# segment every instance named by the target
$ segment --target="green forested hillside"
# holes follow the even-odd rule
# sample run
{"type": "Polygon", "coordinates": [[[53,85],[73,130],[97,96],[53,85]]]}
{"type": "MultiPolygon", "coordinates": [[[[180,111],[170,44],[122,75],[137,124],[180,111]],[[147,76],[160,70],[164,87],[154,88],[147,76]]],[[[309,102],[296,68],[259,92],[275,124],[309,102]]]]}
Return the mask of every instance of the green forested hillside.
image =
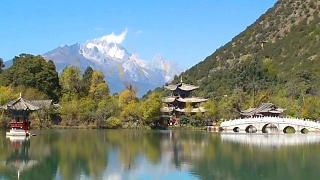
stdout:
{"type": "MultiPolygon", "coordinates": [[[[244,109],[256,106],[263,102],[271,102],[282,108],[287,108],[285,115],[313,119],[320,119],[320,0],[297,1],[293,0],[280,0],[253,24],[204,60],[179,76],[175,76],[174,84],[182,78],[184,82],[201,86],[193,95],[209,98],[203,105],[206,109],[206,113],[188,117],[183,117],[184,121],[177,120],[182,124],[189,124],[193,126],[203,126],[207,120],[212,119],[220,120],[239,117],[239,112],[244,109]]],[[[89,67],[82,73],[78,67],[66,67],[59,76],[52,61],[46,61],[43,57],[26,54],[15,56],[13,65],[7,69],[3,70],[3,62],[0,57],[0,105],[17,98],[21,92],[25,98],[30,100],[43,99],[52,99],[62,106],[57,110],[49,110],[42,115],[34,116],[33,126],[50,126],[57,123],[64,126],[90,126],[114,128],[125,127],[135,127],[139,124],[151,126],[159,122],[161,116],[160,109],[163,105],[160,99],[170,94],[162,88],[157,88],[154,92],[149,91],[143,98],[139,99],[135,96],[139,88],[133,86],[129,83],[124,85],[124,90],[119,94],[110,94],[109,87],[105,80],[102,71],[95,71],[89,67]],[[59,121],[53,121],[53,117],[59,117],[59,121]]],[[[6,126],[10,119],[0,109],[0,126],[6,126]]]]}
{"type": "MultiPolygon", "coordinates": [[[[280,106],[287,109],[287,115],[300,116],[308,118],[320,118],[320,10],[320,0],[306,0],[302,1],[294,0],[279,0],[278,2],[244,31],[235,37],[230,42],[218,49],[204,60],[182,74],[183,78],[185,82],[200,85],[200,88],[196,95],[202,96],[214,99],[217,106],[223,106],[227,109],[231,117],[235,116],[239,110],[254,106],[262,102],[273,102],[280,106]]],[[[179,81],[181,77],[177,77],[174,81],[179,81]]]]}

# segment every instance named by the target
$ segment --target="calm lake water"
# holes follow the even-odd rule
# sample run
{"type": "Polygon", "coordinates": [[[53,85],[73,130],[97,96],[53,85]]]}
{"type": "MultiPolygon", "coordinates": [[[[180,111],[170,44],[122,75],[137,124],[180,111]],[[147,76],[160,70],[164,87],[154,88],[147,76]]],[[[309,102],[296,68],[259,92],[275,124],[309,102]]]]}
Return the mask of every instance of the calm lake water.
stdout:
{"type": "Polygon", "coordinates": [[[196,131],[166,131],[116,130],[43,130],[34,132],[38,135],[27,139],[10,139],[5,137],[5,132],[1,131],[0,142],[1,151],[0,158],[0,179],[28,179],[32,180],[55,179],[71,180],[76,179],[167,179],[227,179],[245,179],[291,179],[319,179],[320,171],[320,134],[251,134],[226,134],[196,131]]]}

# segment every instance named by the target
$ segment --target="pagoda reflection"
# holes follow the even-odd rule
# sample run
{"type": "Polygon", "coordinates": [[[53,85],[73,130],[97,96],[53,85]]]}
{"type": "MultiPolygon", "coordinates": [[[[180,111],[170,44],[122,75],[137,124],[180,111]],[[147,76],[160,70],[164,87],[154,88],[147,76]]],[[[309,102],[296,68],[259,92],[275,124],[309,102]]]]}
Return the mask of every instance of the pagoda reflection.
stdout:
{"type": "Polygon", "coordinates": [[[36,160],[32,160],[29,155],[30,143],[30,139],[29,137],[15,136],[10,136],[8,137],[7,137],[10,141],[12,151],[11,152],[10,156],[4,161],[5,166],[17,172],[17,175],[19,179],[22,172],[34,166],[38,163],[36,160]]]}

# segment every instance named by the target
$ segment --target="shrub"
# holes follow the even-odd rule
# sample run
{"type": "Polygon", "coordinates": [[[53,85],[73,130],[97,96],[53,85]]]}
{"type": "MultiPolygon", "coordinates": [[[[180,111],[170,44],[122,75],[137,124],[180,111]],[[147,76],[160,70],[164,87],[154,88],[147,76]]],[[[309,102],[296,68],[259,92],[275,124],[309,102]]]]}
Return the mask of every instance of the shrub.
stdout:
{"type": "Polygon", "coordinates": [[[186,116],[181,116],[179,119],[181,125],[186,125],[190,124],[190,119],[186,116]]]}
{"type": "Polygon", "coordinates": [[[197,116],[191,116],[190,119],[190,124],[195,127],[201,127],[206,125],[206,121],[204,119],[197,116]]]}
{"type": "Polygon", "coordinates": [[[10,120],[10,118],[4,115],[1,115],[0,118],[0,128],[6,128],[8,124],[8,123],[10,120]]]}
{"type": "Polygon", "coordinates": [[[108,118],[105,122],[106,128],[113,129],[117,129],[121,127],[121,122],[118,118],[114,117],[112,117],[108,118]]]}

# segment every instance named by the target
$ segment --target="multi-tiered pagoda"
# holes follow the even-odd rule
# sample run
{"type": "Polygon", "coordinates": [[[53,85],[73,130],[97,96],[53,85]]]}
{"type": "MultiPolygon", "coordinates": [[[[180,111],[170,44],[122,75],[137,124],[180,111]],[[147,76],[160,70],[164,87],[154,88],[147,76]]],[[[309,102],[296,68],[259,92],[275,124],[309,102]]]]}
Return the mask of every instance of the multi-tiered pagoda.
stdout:
{"type": "Polygon", "coordinates": [[[167,117],[173,120],[173,124],[175,123],[175,119],[180,115],[183,115],[187,113],[193,114],[200,113],[198,112],[204,113],[205,111],[204,107],[200,107],[200,103],[208,100],[208,99],[197,97],[192,96],[192,91],[199,88],[199,86],[196,86],[184,83],[183,83],[181,79],[181,82],[177,84],[172,84],[164,86],[164,87],[169,90],[173,92],[172,93],[170,97],[166,97],[162,100],[166,105],[165,107],[161,108],[162,116],[162,117],[166,118],[167,117]],[[191,107],[187,107],[187,103],[190,103],[191,107]]]}

